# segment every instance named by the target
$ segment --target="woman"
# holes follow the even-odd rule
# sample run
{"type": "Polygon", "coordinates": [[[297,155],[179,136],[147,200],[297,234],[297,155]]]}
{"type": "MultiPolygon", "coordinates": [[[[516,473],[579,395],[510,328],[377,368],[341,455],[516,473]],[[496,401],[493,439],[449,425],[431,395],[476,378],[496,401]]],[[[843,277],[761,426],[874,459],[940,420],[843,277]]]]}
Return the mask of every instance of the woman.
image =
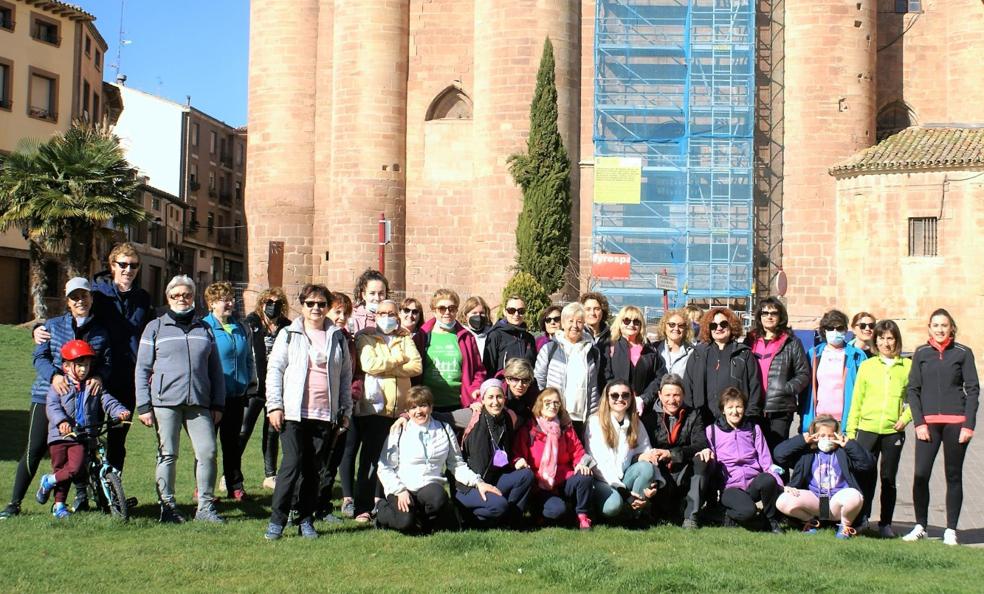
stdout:
{"type": "Polygon", "coordinates": [[[655,500],[661,514],[672,521],[680,521],[680,514],[682,509],[682,526],[686,529],[698,528],[697,514],[701,508],[705,497],[707,463],[695,457],[697,453],[707,448],[705,428],[699,413],[684,405],[684,382],[682,377],[670,372],[661,379],[658,399],[651,408],[644,411],[642,420],[647,429],[658,467],[657,471],[668,488],[662,488],[657,492],[655,500]]]}
{"type": "Polygon", "coordinates": [[[267,361],[277,334],[291,322],[286,315],[289,311],[286,296],[280,288],[273,288],[262,291],[258,296],[254,310],[246,317],[245,322],[252,335],[252,346],[257,377],[257,392],[249,396],[240,433],[240,444],[241,456],[245,449],[259,416],[263,417],[261,448],[264,462],[264,479],[261,487],[272,490],[275,486],[279,451],[279,437],[276,432],[271,430],[265,411],[265,384],[267,368],[267,361]]]}
{"type": "Polygon", "coordinates": [[[448,289],[438,289],[431,298],[431,310],[436,316],[425,323],[421,330],[425,335],[423,357],[423,384],[431,390],[434,398],[434,409],[441,412],[451,412],[478,402],[479,389],[485,378],[485,372],[474,335],[455,319],[460,301],[456,292],[448,289]]]}
{"type": "Polygon", "coordinates": [[[421,357],[408,332],[400,327],[397,302],[384,300],[377,305],[375,328],[366,328],[356,336],[356,349],[365,378],[363,384],[363,396],[354,406],[354,420],[357,438],[353,450],[359,452],[359,462],[356,475],[355,504],[356,521],[367,522],[372,519],[370,512],[383,497],[382,489],[377,480],[375,468],[388,433],[396,417],[407,410],[405,401],[411,386],[410,378],[420,375],[422,368],[421,357]]]}
{"type": "MultiPolygon", "coordinates": [[[[611,332],[611,344],[608,355],[605,376],[607,381],[619,380],[627,382],[635,395],[641,398],[644,408],[651,407],[656,398],[660,379],[666,372],[664,361],[657,352],[646,340],[646,324],[641,309],[630,305],[622,308],[616,316],[614,325],[611,332]]],[[[601,407],[605,406],[603,397],[601,407]]]]}
{"type": "Polygon", "coordinates": [[[499,379],[488,379],[480,386],[482,409],[475,412],[462,438],[462,454],[470,469],[486,483],[495,486],[501,495],[487,494],[483,497],[480,490],[458,482],[455,496],[458,502],[477,522],[478,526],[488,526],[499,520],[505,520],[514,525],[521,519],[526,510],[535,477],[524,459],[513,457],[513,444],[517,426],[517,417],[506,406],[505,386],[499,379]]]}
{"type": "Polygon", "coordinates": [[[458,314],[458,320],[472,335],[475,339],[478,350],[480,354],[485,352],[485,345],[489,333],[493,328],[490,317],[490,308],[484,299],[480,296],[471,296],[465,301],[458,314]]]}
{"type": "Polygon", "coordinates": [[[373,327],[375,323],[375,314],[379,303],[387,298],[389,288],[388,281],[384,275],[378,271],[368,268],[357,278],[353,292],[354,304],[354,309],[349,320],[349,331],[352,336],[367,327],[373,327]]]}
{"type": "Polygon", "coordinates": [[[875,331],[876,319],[872,314],[863,311],[858,313],[852,318],[850,326],[854,336],[850,344],[860,350],[869,358],[877,355],[877,349],[875,343],[875,331]]]}
{"type": "Polygon", "coordinates": [[[874,461],[868,452],[855,441],[839,434],[839,423],[827,414],[814,419],[808,433],[794,436],[777,446],[775,451],[777,464],[793,469],[789,484],[776,502],[776,508],[784,514],[804,522],[804,532],[815,534],[821,520],[838,520],[837,539],[848,539],[856,535],[853,525],[863,506],[863,498],[857,477],[874,470],[874,461]]]}
{"type": "Polygon", "coordinates": [[[820,320],[820,329],[823,341],[809,350],[808,357],[810,362],[812,383],[809,397],[802,402],[800,408],[800,433],[806,432],[815,417],[826,414],[841,422],[846,418],[850,409],[857,372],[860,366],[867,358],[863,352],[846,342],[846,335],[848,320],[844,313],[834,309],[825,313],[820,320]]]}
{"type": "Polygon", "coordinates": [[[233,314],[235,306],[235,295],[229,282],[219,282],[208,285],[203,296],[211,312],[202,319],[211,329],[223,369],[226,394],[223,415],[218,429],[222,455],[223,473],[227,491],[235,501],[242,502],[246,496],[242,471],[242,450],[240,446],[240,436],[244,417],[245,401],[256,389],[257,376],[252,346],[253,338],[247,326],[241,323],[233,314]]]}
{"type": "Polygon", "coordinates": [[[599,376],[598,383],[604,383],[601,375],[607,367],[605,359],[608,355],[611,338],[611,329],[608,324],[610,313],[610,306],[608,300],[603,294],[596,292],[588,292],[579,296],[578,302],[582,305],[584,313],[584,331],[588,333],[594,346],[598,349],[600,364],[598,368],[599,376]]]}
{"type": "Polygon", "coordinates": [[[195,455],[198,502],[195,520],[213,523],[225,523],[215,509],[213,492],[216,478],[216,427],[222,419],[226,395],[225,380],[219,353],[211,327],[195,315],[195,283],[189,276],[180,275],[172,278],[165,289],[169,309],[161,316],[147,325],[141,338],[135,373],[136,404],[141,423],[156,430],[158,442],[158,459],[156,471],[156,483],[160,506],[160,523],[183,523],[185,519],[175,506],[174,485],[181,428],[189,434],[195,455]]]}
{"type": "Polygon", "coordinates": [[[462,458],[452,428],[432,417],[434,398],[427,386],[415,386],[409,390],[407,397],[409,420],[400,430],[388,436],[383,453],[378,462],[378,475],[387,498],[379,503],[377,520],[380,527],[389,528],[405,533],[422,532],[426,533],[438,529],[456,529],[458,524],[445,487],[446,483],[445,472],[449,470],[460,484],[477,489],[479,500],[487,501],[489,496],[502,494],[496,487],[485,482],[462,458]]]}
{"type": "Polygon", "coordinates": [[[306,538],[318,538],[313,522],[319,487],[319,471],[330,452],[335,434],[349,425],[352,406],[352,362],[347,340],[340,328],[325,318],[333,296],[325,286],[309,284],[301,288],[298,299],[302,306],[302,315],[277,336],[269,359],[266,382],[267,412],[271,426],[280,433],[283,458],[277,477],[270,520],[264,536],[269,540],[281,539],[292,506],[297,510],[301,535],[306,538]]]}
{"type": "Polygon", "coordinates": [[[785,307],[776,297],[769,297],[760,301],[755,310],[754,326],[743,341],[751,349],[758,361],[765,401],[762,426],[771,452],[777,445],[788,438],[794,415],[799,408],[799,396],[807,386],[810,378],[810,371],[803,345],[788,326],[788,315],[785,307]]]}
{"type": "Polygon", "coordinates": [[[539,389],[553,387],[562,393],[565,408],[573,422],[578,436],[583,435],[585,422],[589,416],[597,411],[599,406],[597,379],[599,366],[602,362],[598,350],[584,331],[585,316],[583,307],[578,303],[570,303],[563,308],[561,316],[562,331],[555,334],[552,342],[538,353],[534,373],[539,389]]]}
{"type": "Polygon", "coordinates": [[[530,363],[525,359],[514,358],[509,360],[503,370],[506,401],[506,407],[517,415],[520,421],[524,422],[531,417],[531,410],[539,391],[534,378],[534,370],[530,363]]]}
{"type": "Polygon", "coordinates": [[[494,377],[498,376],[508,360],[514,358],[527,359],[532,365],[536,359],[535,338],[527,329],[525,320],[526,312],[526,306],[525,299],[518,295],[512,295],[507,298],[503,312],[505,317],[498,321],[488,333],[485,343],[483,361],[486,371],[487,377],[494,377]]]}
{"type": "Polygon", "coordinates": [[[540,330],[542,334],[536,338],[535,347],[538,354],[544,345],[551,341],[554,334],[560,330],[561,315],[562,307],[559,305],[553,304],[542,312],[538,324],[540,330]]]}
{"type": "MultiPolygon", "coordinates": [[[[62,347],[72,340],[84,340],[90,345],[96,355],[93,373],[86,383],[86,388],[94,395],[98,395],[110,377],[112,365],[112,356],[109,331],[92,316],[93,303],[89,282],[81,277],[74,277],[65,284],[66,312],[61,316],[47,320],[45,329],[48,337],[35,347],[33,356],[36,378],[31,388],[31,401],[29,415],[28,444],[16,468],[10,504],[0,513],[0,518],[8,518],[18,515],[21,510],[21,503],[35,476],[40,463],[48,449],[47,444],[48,418],[46,412],[46,399],[49,388],[53,388],[60,397],[69,393],[70,386],[63,369],[62,347]]],[[[79,512],[89,508],[85,485],[77,485],[78,496],[73,507],[79,512]]]]}
{"type": "Polygon", "coordinates": [[[719,405],[719,397],[726,388],[735,388],[741,393],[747,395],[745,414],[749,417],[756,418],[760,416],[763,408],[762,386],[758,364],[750,348],[737,340],[741,335],[742,328],[737,316],[730,308],[714,307],[706,312],[701,322],[700,344],[696,346],[688,361],[685,374],[686,394],[691,400],[687,404],[701,411],[706,426],[712,425],[723,409],[719,405]]]}
{"type": "Polygon", "coordinates": [[[624,514],[631,514],[636,520],[664,481],[656,474],[654,465],[658,459],[650,445],[648,434],[639,418],[632,389],[627,382],[616,379],[605,385],[598,413],[591,416],[586,429],[586,451],[596,463],[593,469],[594,483],[593,496],[597,509],[605,519],[614,519],[624,514]]]}
{"type": "MultiPolygon", "coordinates": [[[[423,307],[419,300],[413,297],[409,297],[404,299],[400,305],[400,323],[401,327],[408,332],[419,352],[423,351],[424,347],[424,335],[420,330],[423,314],[423,307]]],[[[421,379],[419,375],[411,381],[415,386],[419,383],[421,379]]]]}
{"type": "Polygon", "coordinates": [[[686,315],[686,310],[677,310],[669,313],[660,320],[659,333],[660,341],[654,345],[654,350],[661,356],[667,373],[672,373],[684,377],[688,360],[694,348],[693,343],[694,334],[692,325],[686,315]]]}
{"type": "Polygon", "coordinates": [[[925,538],[928,523],[929,483],[934,461],[942,444],[947,487],[946,492],[947,525],[943,539],[945,545],[958,545],[956,530],[963,500],[962,467],[967,448],[974,432],[980,388],[973,354],[970,348],[956,342],[957,325],[947,310],[937,308],[930,317],[928,343],[919,347],[913,355],[907,393],[916,435],[913,499],[917,524],[902,540],[911,541],[925,538]]]}
{"type": "Polygon", "coordinates": [[[579,529],[590,530],[592,522],[589,515],[593,482],[591,475],[592,458],[586,453],[575,431],[558,390],[554,388],[545,388],[537,397],[532,410],[533,416],[516,434],[513,450],[516,464],[522,459],[532,470],[536,478],[534,496],[545,520],[557,521],[567,514],[571,505],[576,513],[579,529]]]}
{"type": "Polygon", "coordinates": [[[738,388],[728,387],[720,396],[719,405],[721,416],[705,430],[709,448],[698,453],[699,459],[706,463],[713,460],[716,486],[721,489],[720,502],[725,511],[725,526],[739,524],[750,528],[758,512],[756,504],[761,503],[763,516],[770,531],[777,534],[782,533],[776,513],[775,503],[783,485],[782,480],[773,468],[773,462],[761,429],[746,417],[747,397],[738,388]]]}

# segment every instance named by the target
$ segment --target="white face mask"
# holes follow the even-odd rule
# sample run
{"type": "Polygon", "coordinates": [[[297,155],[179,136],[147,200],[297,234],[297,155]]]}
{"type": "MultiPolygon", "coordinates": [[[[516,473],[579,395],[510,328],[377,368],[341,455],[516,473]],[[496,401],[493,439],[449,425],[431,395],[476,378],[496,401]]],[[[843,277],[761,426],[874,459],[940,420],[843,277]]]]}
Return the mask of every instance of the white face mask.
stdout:
{"type": "Polygon", "coordinates": [[[385,334],[390,334],[398,327],[399,323],[397,319],[392,317],[378,317],[376,320],[377,329],[378,328],[385,334]]]}
{"type": "Polygon", "coordinates": [[[837,443],[832,440],[828,438],[820,438],[817,445],[819,450],[825,453],[829,453],[836,449],[837,443]]]}
{"type": "Polygon", "coordinates": [[[444,323],[446,322],[439,321],[438,324],[442,329],[449,332],[454,330],[455,326],[455,322],[453,321],[449,323],[444,323]]]}
{"type": "Polygon", "coordinates": [[[829,330],[825,332],[826,342],[831,345],[838,347],[844,345],[845,341],[845,333],[837,330],[829,330]]]}
{"type": "Polygon", "coordinates": [[[378,303],[370,302],[366,302],[366,309],[370,312],[375,314],[378,308],[378,303]]]}

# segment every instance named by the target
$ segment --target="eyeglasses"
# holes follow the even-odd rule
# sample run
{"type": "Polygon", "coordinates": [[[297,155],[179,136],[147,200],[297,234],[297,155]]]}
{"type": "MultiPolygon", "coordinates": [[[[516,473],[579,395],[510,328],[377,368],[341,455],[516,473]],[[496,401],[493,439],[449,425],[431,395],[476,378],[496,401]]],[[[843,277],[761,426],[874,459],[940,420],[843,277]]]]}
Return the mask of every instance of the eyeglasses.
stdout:
{"type": "Polygon", "coordinates": [[[416,309],[406,308],[402,308],[401,311],[403,314],[416,317],[420,315],[420,310],[416,309]]]}
{"type": "Polygon", "coordinates": [[[454,314],[458,312],[458,307],[454,305],[448,306],[439,305],[435,308],[438,312],[442,314],[449,313],[454,314]]]}
{"type": "Polygon", "coordinates": [[[128,268],[135,270],[139,269],[141,263],[137,262],[127,262],[115,261],[115,263],[119,268],[124,270],[128,268]]]}
{"type": "Polygon", "coordinates": [[[625,317],[622,321],[622,325],[625,326],[641,327],[642,323],[640,319],[635,318],[631,319],[625,317]]]}
{"type": "Polygon", "coordinates": [[[542,404],[543,407],[555,408],[559,408],[561,405],[560,401],[544,401],[542,404]]]}
{"type": "Polygon", "coordinates": [[[531,379],[514,377],[505,377],[506,381],[510,383],[517,383],[523,385],[530,385],[532,380],[531,379]]]}
{"type": "Polygon", "coordinates": [[[561,318],[558,314],[558,316],[551,316],[544,319],[544,322],[550,324],[559,324],[561,320],[561,318]]]}
{"type": "Polygon", "coordinates": [[[608,394],[608,398],[613,401],[620,401],[618,400],[626,401],[630,401],[633,397],[630,392],[612,392],[608,394]]]}
{"type": "Polygon", "coordinates": [[[524,316],[526,312],[526,308],[516,308],[508,307],[504,310],[510,315],[517,315],[524,316]]]}
{"type": "Polygon", "coordinates": [[[779,312],[775,310],[763,310],[759,313],[761,317],[777,317],[779,316],[779,312]]]}
{"type": "Polygon", "coordinates": [[[265,301],[266,306],[267,305],[272,305],[270,306],[280,303],[280,299],[269,299],[265,301]]]}
{"type": "Polygon", "coordinates": [[[682,329],[686,328],[686,323],[666,322],[666,326],[671,329],[682,329]]]}
{"type": "Polygon", "coordinates": [[[847,328],[847,327],[843,325],[838,325],[840,326],[826,326],[822,328],[822,330],[827,331],[835,331],[846,332],[847,328]]]}
{"type": "Polygon", "coordinates": [[[169,295],[168,299],[175,300],[190,300],[195,296],[191,293],[186,293],[177,293],[169,295]]]}
{"type": "Polygon", "coordinates": [[[872,323],[858,323],[857,325],[859,329],[864,330],[873,330],[876,324],[872,323]]]}
{"type": "Polygon", "coordinates": [[[724,330],[728,330],[730,326],[729,322],[727,320],[719,322],[710,322],[708,326],[711,331],[715,331],[719,329],[724,330]]]}
{"type": "Polygon", "coordinates": [[[322,309],[326,308],[328,304],[327,301],[304,301],[303,304],[310,309],[318,308],[322,309]]]}

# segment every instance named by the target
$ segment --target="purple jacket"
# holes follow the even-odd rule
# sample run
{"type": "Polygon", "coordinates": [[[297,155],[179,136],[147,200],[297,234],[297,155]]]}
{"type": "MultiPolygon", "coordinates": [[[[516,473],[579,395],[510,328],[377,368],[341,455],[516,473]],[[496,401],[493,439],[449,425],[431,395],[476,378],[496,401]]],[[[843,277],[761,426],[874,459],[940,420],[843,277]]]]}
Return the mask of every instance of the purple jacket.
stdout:
{"type": "Polygon", "coordinates": [[[724,488],[735,488],[746,489],[755,477],[764,472],[771,474],[780,486],[784,486],[781,477],[772,470],[773,461],[761,430],[757,425],[746,420],[737,428],[731,428],[722,416],[718,421],[706,428],[707,440],[715,457],[718,476],[724,488]]]}
{"type": "Polygon", "coordinates": [[[77,424],[76,417],[76,401],[81,396],[84,400],[86,425],[93,425],[103,422],[107,413],[115,419],[123,412],[129,412],[129,409],[122,404],[104,389],[99,397],[94,397],[84,390],[80,392],[79,387],[70,383],[70,390],[62,397],[51,387],[47,393],[46,410],[48,421],[48,444],[59,441],[75,441],[74,438],[67,438],[59,434],[58,425],[63,421],[68,422],[74,430],[77,424]]]}

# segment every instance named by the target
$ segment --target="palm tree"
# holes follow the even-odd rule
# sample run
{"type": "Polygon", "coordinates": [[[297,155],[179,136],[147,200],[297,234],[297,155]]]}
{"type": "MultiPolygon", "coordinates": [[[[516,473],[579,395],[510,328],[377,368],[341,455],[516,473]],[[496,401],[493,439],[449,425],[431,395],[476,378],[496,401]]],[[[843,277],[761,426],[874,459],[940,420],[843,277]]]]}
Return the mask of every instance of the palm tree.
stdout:
{"type": "Polygon", "coordinates": [[[139,180],[136,171],[126,160],[118,139],[108,129],[77,121],[68,131],[43,143],[33,142],[22,143],[15,152],[0,162],[0,231],[15,227],[22,228],[29,242],[32,273],[32,289],[36,317],[44,317],[43,254],[62,248],[69,276],[90,276],[95,231],[111,222],[118,228],[134,225],[147,219],[147,214],[135,198],[139,180]]]}

